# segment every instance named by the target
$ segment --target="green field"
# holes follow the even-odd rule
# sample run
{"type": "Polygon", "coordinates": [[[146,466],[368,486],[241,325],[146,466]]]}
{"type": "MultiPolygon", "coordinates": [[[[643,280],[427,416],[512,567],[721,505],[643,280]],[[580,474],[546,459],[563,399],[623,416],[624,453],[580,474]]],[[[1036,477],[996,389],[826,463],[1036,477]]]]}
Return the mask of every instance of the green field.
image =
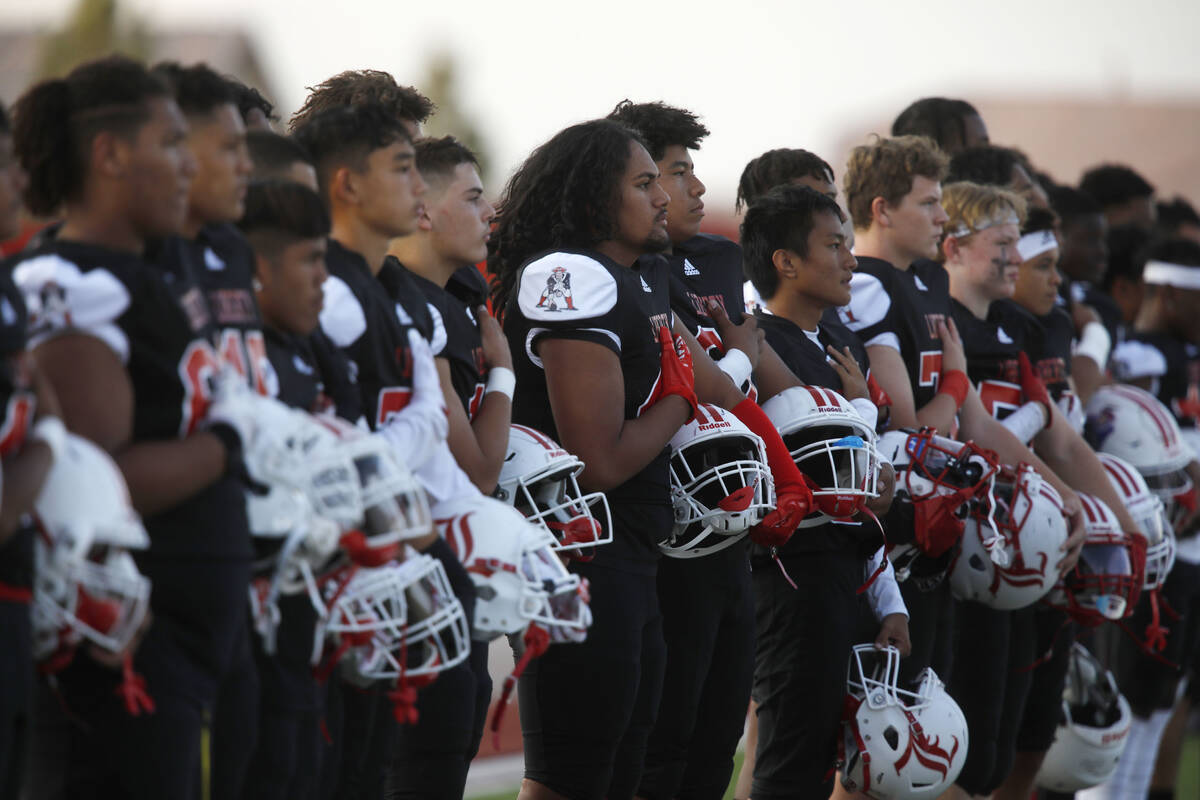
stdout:
{"type": "MultiPolygon", "coordinates": [[[[1186,743],[1181,762],[1179,781],[1175,795],[1178,800],[1200,800],[1200,736],[1194,735],[1186,743]]],[[[476,796],[472,800],[511,800],[516,796],[517,788],[515,787],[510,791],[488,795],[476,796]]],[[[742,762],[742,754],[740,751],[736,757],[735,769],[734,773],[735,777],[742,762]]],[[[732,785],[725,795],[725,800],[731,800],[733,796],[732,785]]]]}

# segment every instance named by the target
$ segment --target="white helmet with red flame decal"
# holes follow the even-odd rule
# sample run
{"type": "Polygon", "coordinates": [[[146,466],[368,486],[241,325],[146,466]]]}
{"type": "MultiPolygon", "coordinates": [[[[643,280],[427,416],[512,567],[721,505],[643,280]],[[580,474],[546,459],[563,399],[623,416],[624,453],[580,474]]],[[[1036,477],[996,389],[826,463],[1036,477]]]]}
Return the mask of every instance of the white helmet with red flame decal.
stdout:
{"type": "Polygon", "coordinates": [[[669,443],[671,453],[669,467],[675,521],[671,536],[659,545],[665,555],[678,558],[700,557],[725,549],[744,537],[775,504],[774,488],[762,440],[729,411],[710,404],[699,404],[692,420],[681,427],[669,443]]]}
{"type": "Polygon", "coordinates": [[[1062,701],[1063,718],[1035,780],[1038,786],[1058,793],[1071,793],[1102,784],[1112,777],[1125,748],[1132,720],[1129,702],[1122,696],[1112,675],[1082,644],[1074,643],[1070,654],[1062,701]]]}
{"type": "Polygon", "coordinates": [[[34,544],[35,567],[32,609],[34,659],[40,660],[67,653],[85,640],[113,654],[124,651],[144,621],[149,604],[150,582],[139,571],[129,551],[147,548],[149,540],[140,518],[132,507],[125,479],[109,455],[86,439],[67,432],[63,449],[50,471],[35,503],[34,516],[40,530],[34,544]]]}
{"type": "Polygon", "coordinates": [[[924,670],[918,678],[916,693],[900,689],[898,683],[900,654],[896,648],[877,649],[874,644],[861,644],[853,648],[848,669],[846,715],[843,721],[842,785],[849,791],[862,793],[878,800],[898,800],[902,798],[936,798],[955,781],[965,763],[969,740],[966,717],[931,668],[924,670]]]}
{"type": "Polygon", "coordinates": [[[1141,473],[1150,489],[1163,501],[1169,519],[1174,520],[1181,512],[1193,510],[1197,503],[1196,490],[1185,468],[1196,457],[1181,435],[1178,424],[1168,409],[1151,394],[1137,387],[1123,384],[1112,384],[1098,387],[1087,404],[1086,436],[1097,451],[1109,453],[1127,461],[1141,473]]]}
{"type": "Polygon", "coordinates": [[[506,456],[501,469],[496,496],[516,508],[531,522],[540,526],[554,537],[556,550],[577,557],[587,554],[592,547],[612,542],[612,525],[607,500],[603,492],[582,493],[576,479],[585,466],[578,457],[564,450],[558,443],[539,431],[522,425],[512,424],[506,456]]]}
{"type": "Polygon", "coordinates": [[[469,499],[448,501],[437,506],[435,523],[475,584],[477,592],[472,635],[485,642],[503,635],[521,633],[531,622],[547,630],[553,640],[582,640],[591,621],[587,588],[577,575],[568,572],[553,549],[554,539],[547,531],[530,523],[512,507],[496,499],[481,496],[469,499]]]}
{"type": "Polygon", "coordinates": [[[877,496],[876,485],[879,463],[875,432],[845,397],[830,389],[814,386],[791,387],[771,398],[763,406],[764,411],[775,425],[798,468],[811,482],[815,511],[800,524],[802,528],[823,524],[833,519],[845,519],[853,516],[863,508],[867,500],[877,496]]]}
{"type": "Polygon", "coordinates": [[[1067,539],[1068,529],[1061,498],[1055,489],[1030,467],[1022,464],[1013,471],[1006,467],[996,481],[994,513],[974,512],[967,518],[961,551],[951,570],[951,585],[956,598],[978,602],[999,610],[1014,610],[1031,605],[1045,596],[1057,582],[1056,564],[1061,558],[1060,549],[1067,539]]]}
{"type": "Polygon", "coordinates": [[[1110,507],[1097,497],[1079,491],[1087,537],[1076,567],[1056,585],[1047,598],[1049,604],[1061,609],[1083,624],[1096,625],[1106,620],[1117,620],[1131,614],[1141,591],[1140,566],[1144,559],[1143,540],[1132,541],[1125,535],[1115,514],[1110,507]]]}
{"type": "Polygon", "coordinates": [[[1108,453],[1098,453],[1098,458],[1104,466],[1113,486],[1146,542],[1143,591],[1153,591],[1161,588],[1175,561],[1176,549],[1175,536],[1161,499],[1152,493],[1139,471],[1126,461],[1108,453]]]}

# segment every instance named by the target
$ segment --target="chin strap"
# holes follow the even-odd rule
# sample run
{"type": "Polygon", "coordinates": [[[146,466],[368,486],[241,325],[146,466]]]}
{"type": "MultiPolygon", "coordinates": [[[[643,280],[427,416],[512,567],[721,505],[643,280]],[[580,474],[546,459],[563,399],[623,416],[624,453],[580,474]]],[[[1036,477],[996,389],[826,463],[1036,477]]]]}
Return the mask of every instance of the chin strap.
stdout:
{"type": "Polygon", "coordinates": [[[874,512],[865,506],[859,510],[866,514],[870,519],[874,521],[878,528],[882,539],[882,546],[884,553],[879,566],[867,579],[865,582],[856,589],[856,595],[860,595],[866,592],[885,571],[889,562],[887,556],[888,544],[884,527],[874,512]]]}
{"type": "Polygon", "coordinates": [[[400,671],[395,687],[386,694],[392,705],[393,716],[400,725],[416,724],[419,718],[419,713],[416,707],[419,690],[431,685],[437,677],[436,672],[415,676],[408,675],[405,668],[407,661],[407,625],[406,623],[399,655],[400,671]]]}
{"type": "Polygon", "coordinates": [[[395,559],[400,549],[399,543],[393,543],[376,547],[369,544],[364,533],[359,530],[350,530],[343,534],[338,542],[355,564],[366,567],[379,567],[395,559]]]}
{"type": "Polygon", "coordinates": [[[133,670],[132,655],[126,655],[122,664],[122,680],[114,692],[122,699],[126,712],[132,716],[136,717],[144,713],[155,713],[155,703],[146,690],[146,683],[144,677],[133,670]]]}
{"type": "Polygon", "coordinates": [[[504,712],[517,681],[531,661],[545,653],[550,643],[549,633],[543,628],[530,622],[523,636],[524,651],[511,672],[505,679],[500,699],[492,719],[490,727],[493,735],[493,745],[498,751],[500,747],[500,728],[504,712]]]}

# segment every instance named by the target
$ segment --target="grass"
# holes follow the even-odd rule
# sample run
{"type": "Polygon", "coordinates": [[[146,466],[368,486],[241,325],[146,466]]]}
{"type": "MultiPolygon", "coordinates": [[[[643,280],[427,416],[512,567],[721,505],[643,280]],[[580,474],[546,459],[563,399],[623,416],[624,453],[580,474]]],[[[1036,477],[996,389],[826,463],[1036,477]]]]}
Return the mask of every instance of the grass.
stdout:
{"type": "MultiPolygon", "coordinates": [[[[1175,794],[1180,800],[1192,800],[1200,797],[1200,735],[1192,734],[1186,743],[1181,759],[1179,779],[1175,794]]],[[[517,792],[516,786],[511,791],[476,797],[471,800],[513,800],[517,792]]],[[[743,754],[739,751],[735,757],[734,780],[742,764],[743,754]]],[[[733,796],[733,782],[725,793],[724,800],[732,800],[733,796]]]]}

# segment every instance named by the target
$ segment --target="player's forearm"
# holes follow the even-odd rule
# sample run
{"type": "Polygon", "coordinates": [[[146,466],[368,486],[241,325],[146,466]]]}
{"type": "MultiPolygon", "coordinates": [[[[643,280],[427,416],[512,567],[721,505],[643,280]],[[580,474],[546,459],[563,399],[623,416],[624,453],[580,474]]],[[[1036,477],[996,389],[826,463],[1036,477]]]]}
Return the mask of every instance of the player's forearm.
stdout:
{"type": "Polygon", "coordinates": [[[560,430],[565,448],[577,454],[586,466],[577,478],[583,491],[607,491],[627,481],[651,463],[663,450],[691,413],[691,407],[686,400],[676,395],[670,395],[661,399],[635,419],[625,420],[616,438],[607,441],[594,448],[573,447],[568,434],[560,430]]]}
{"type": "Polygon", "coordinates": [[[31,511],[44,482],[53,464],[53,457],[50,449],[46,444],[36,441],[28,441],[17,455],[5,460],[2,491],[0,502],[0,547],[4,544],[18,528],[21,517],[31,511]]]}
{"type": "MultiPolygon", "coordinates": [[[[511,400],[502,392],[490,392],[485,395],[470,424],[474,442],[474,452],[468,458],[470,469],[460,458],[460,463],[474,484],[486,495],[495,490],[507,450],[511,423],[511,400]]],[[[460,455],[452,446],[456,459],[460,455]]]]}
{"type": "MultiPolygon", "coordinates": [[[[954,398],[944,393],[935,394],[933,399],[916,412],[917,427],[930,427],[935,428],[939,435],[949,436],[952,429],[957,409],[954,398]]],[[[903,423],[893,424],[893,427],[902,427],[903,423]]]]}
{"type": "Polygon", "coordinates": [[[1077,490],[1096,496],[1111,508],[1118,518],[1123,530],[1136,530],[1136,525],[1114,488],[1102,464],[1086,441],[1067,425],[1059,413],[1051,427],[1038,436],[1034,443],[1036,451],[1057,475],[1061,475],[1068,485],[1077,490]]]}
{"type": "Polygon", "coordinates": [[[789,388],[804,385],[779,357],[772,347],[764,342],[760,350],[758,367],[753,371],[753,380],[758,393],[759,404],[789,388]]]}
{"type": "Polygon", "coordinates": [[[145,517],[163,511],[178,505],[214,483],[224,475],[226,467],[226,451],[221,441],[211,433],[199,432],[184,439],[140,442],[132,445],[113,455],[126,480],[134,508],[145,517]]]}

